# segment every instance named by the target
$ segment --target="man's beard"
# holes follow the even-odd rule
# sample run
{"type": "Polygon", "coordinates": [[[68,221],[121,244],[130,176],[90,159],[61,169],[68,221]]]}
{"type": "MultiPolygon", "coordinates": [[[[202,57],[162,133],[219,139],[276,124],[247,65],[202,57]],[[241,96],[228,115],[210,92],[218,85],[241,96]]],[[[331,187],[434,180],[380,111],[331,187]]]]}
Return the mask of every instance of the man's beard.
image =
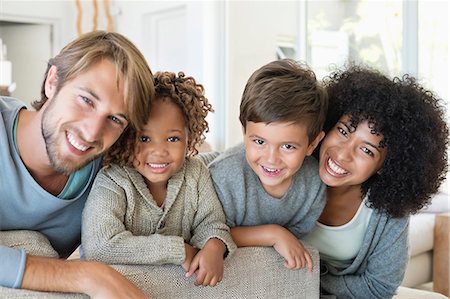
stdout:
{"type": "MultiPolygon", "coordinates": [[[[67,175],[69,175],[79,170],[101,155],[102,153],[96,155],[89,158],[80,157],[80,161],[75,161],[67,159],[62,159],[57,148],[63,146],[57,144],[57,136],[58,132],[54,132],[52,129],[51,117],[51,110],[53,103],[49,103],[49,105],[43,113],[41,124],[41,130],[43,138],[45,143],[47,155],[49,159],[50,165],[58,172],[67,175]]],[[[63,134],[65,130],[61,130],[63,134]]],[[[56,97],[53,101],[57,100],[56,97]]],[[[64,136],[66,138],[65,133],[64,136]]]]}

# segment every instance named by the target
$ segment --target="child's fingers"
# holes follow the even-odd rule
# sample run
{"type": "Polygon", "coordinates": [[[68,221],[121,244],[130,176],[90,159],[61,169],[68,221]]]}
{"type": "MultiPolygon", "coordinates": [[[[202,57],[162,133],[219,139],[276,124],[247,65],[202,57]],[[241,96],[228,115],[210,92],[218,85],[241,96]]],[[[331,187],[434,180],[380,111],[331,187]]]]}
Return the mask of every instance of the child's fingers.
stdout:
{"type": "Polygon", "coordinates": [[[185,276],[187,277],[191,277],[194,273],[195,272],[198,270],[199,266],[199,262],[198,258],[194,257],[194,258],[191,263],[189,267],[188,271],[185,276]]]}
{"type": "Polygon", "coordinates": [[[195,285],[198,286],[203,285],[205,280],[206,275],[205,271],[198,271],[197,277],[196,278],[195,285]]]}
{"type": "Polygon", "coordinates": [[[307,263],[308,271],[311,272],[312,272],[313,268],[313,263],[312,258],[309,252],[307,251],[306,250],[304,255],[307,263]]]}
{"type": "Polygon", "coordinates": [[[302,266],[301,256],[297,256],[296,254],[295,259],[295,268],[293,269],[297,270],[301,268],[302,266]]]}
{"type": "Polygon", "coordinates": [[[295,266],[295,259],[291,256],[287,256],[289,257],[285,258],[285,267],[289,269],[293,269],[295,266]]]}
{"type": "Polygon", "coordinates": [[[213,276],[210,281],[209,286],[213,287],[217,285],[220,280],[219,279],[217,276],[213,276]]]}

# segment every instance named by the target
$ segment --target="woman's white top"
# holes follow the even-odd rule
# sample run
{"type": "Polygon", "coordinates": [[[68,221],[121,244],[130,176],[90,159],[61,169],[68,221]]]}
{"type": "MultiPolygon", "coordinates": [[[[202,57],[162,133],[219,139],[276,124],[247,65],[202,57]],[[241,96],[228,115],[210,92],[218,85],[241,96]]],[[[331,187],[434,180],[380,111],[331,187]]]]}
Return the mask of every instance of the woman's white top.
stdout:
{"type": "Polygon", "coordinates": [[[330,226],[317,222],[311,233],[306,236],[305,241],[320,251],[320,257],[336,268],[340,269],[348,267],[357,255],[362,245],[363,241],[372,212],[372,209],[365,205],[367,197],[365,197],[353,218],[345,224],[340,226],[330,226]]]}

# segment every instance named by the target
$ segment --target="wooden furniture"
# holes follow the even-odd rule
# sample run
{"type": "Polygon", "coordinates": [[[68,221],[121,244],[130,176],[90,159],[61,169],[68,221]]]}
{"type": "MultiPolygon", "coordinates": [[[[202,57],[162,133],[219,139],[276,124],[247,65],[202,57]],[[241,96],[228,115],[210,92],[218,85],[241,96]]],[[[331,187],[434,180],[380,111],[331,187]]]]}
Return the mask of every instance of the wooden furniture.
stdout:
{"type": "Polygon", "coordinates": [[[433,269],[433,290],[442,294],[450,298],[449,283],[449,273],[450,263],[449,258],[450,254],[449,245],[450,223],[450,213],[444,213],[436,216],[435,222],[434,237],[433,269]]]}

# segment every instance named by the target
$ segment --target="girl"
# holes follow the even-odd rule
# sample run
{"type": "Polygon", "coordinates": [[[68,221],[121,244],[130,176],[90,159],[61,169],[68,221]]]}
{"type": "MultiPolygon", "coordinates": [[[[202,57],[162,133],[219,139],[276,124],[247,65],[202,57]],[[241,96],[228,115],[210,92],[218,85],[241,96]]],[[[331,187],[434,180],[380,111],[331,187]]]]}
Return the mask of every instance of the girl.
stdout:
{"type": "Polygon", "coordinates": [[[320,177],[327,186],[327,203],[312,233],[307,237],[307,241],[318,249],[321,255],[321,287],[324,294],[331,294],[339,298],[391,298],[402,281],[408,258],[408,226],[409,216],[428,204],[431,194],[437,192],[446,172],[447,166],[446,148],[448,143],[448,129],[444,121],[443,109],[434,95],[417,84],[415,79],[406,75],[401,79],[390,80],[378,72],[354,66],[345,71],[338,71],[325,81],[330,101],[325,130],[327,134],[320,147],[320,177]]]}
{"type": "Polygon", "coordinates": [[[85,207],[83,215],[82,244],[86,258],[97,260],[112,264],[180,264],[187,271],[186,277],[196,273],[196,285],[214,286],[221,281],[223,273],[223,257],[234,250],[235,246],[229,233],[229,229],[225,224],[225,217],[211,181],[208,170],[201,161],[193,157],[198,152],[196,147],[202,143],[208,127],[205,117],[212,109],[203,93],[203,88],[191,77],[186,77],[180,72],[178,76],[174,73],[164,72],[155,74],[156,99],[153,104],[148,123],[138,132],[131,130],[124,139],[120,140],[104,159],[106,166],[99,172],[85,207]]]}

